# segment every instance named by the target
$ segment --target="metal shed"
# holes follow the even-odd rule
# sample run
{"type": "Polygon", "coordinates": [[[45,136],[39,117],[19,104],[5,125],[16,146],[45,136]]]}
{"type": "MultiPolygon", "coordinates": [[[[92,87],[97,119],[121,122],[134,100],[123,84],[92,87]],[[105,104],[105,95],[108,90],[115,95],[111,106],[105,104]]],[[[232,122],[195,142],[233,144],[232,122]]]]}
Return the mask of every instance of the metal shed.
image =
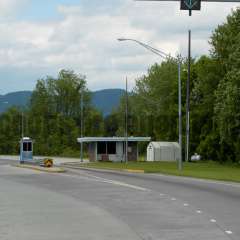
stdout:
{"type": "Polygon", "coordinates": [[[150,142],[147,148],[147,161],[179,161],[181,152],[180,151],[180,147],[178,143],[176,142],[150,142]]]}
{"type": "MultiPolygon", "coordinates": [[[[88,152],[89,160],[92,161],[104,161],[121,162],[125,160],[125,154],[126,138],[124,137],[87,137],[83,138],[79,138],[76,140],[80,143],[88,143],[88,152]]],[[[149,137],[129,137],[127,138],[128,146],[128,160],[131,161],[137,161],[138,157],[138,142],[148,142],[152,139],[149,137]]]]}

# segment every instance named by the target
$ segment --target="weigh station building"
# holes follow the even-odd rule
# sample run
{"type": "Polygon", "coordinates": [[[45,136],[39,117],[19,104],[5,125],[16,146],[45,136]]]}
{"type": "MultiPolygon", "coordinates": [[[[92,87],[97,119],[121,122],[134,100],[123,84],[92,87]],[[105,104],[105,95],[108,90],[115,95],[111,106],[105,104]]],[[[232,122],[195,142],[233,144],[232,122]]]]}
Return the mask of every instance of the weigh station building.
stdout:
{"type": "Polygon", "coordinates": [[[85,137],[83,138],[79,138],[76,140],[80,143],[87,143],[88,145],[88,152],[89,160],[92,161],[103,161],[120,162],[125,161],[125,150],[126,142],[127,140],[128,150],[128,161],[137,161],[138,159],[138,143],[141,142],[150,142],[152,138],[148,137],[128,137],[127,139],[124,137],[85,137]]]}

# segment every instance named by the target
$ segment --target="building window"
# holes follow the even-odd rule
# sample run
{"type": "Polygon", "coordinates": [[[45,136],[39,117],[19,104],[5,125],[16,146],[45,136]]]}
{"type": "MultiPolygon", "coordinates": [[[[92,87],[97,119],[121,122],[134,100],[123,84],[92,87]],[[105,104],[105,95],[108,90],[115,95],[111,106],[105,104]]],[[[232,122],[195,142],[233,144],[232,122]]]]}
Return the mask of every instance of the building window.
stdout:
{"type": "Polygon", "coordinates": [[[23,151],[32,151],[32,143],[30,142],[24,142],[23,145],[23,151]]]}
{"type": "Polygon", "coordinates": [[[26,142],[24,142],[23,145],[23,151],[27,151],[28,147],[28,143],[26,142]]]}
{"type": "Polygon", "coordinates": [[[107,144],[107,148],[108,154],[116,154],[116,142],[108,142],[107,144]]]}
{"type": "Polygon", "coordinates": [[[98,142],[97,149],[97,153],[100,154],[106,154],[106,142],[98,142]]]}
{"type": "Polygon", "coordinates": [[[30,142],[28,142],[28,151],[32,151],[32,143],[30,142]]]}

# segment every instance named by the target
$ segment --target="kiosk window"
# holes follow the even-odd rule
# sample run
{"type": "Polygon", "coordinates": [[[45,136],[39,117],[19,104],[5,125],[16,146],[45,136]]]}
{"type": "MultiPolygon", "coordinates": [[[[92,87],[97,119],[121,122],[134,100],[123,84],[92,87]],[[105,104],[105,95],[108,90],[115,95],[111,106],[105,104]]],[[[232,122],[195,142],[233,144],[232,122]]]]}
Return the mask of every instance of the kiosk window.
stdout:
{"type": "Polygon", "coordinates": [[[107,145],[108,154],[116,154],[116,142],[108,142],[107,145]]]}
{"type": "Polygon", "coordinates": [[[28,142],[28,151],[32,151],[32,143],[30,142],[28,142]]]}
{"type": "Polygon", "coordinates": [[[97,149],[97,153],[100,154],[106,154],[106,142],[98,142],[97,149]]]}
{"type": "Polygon", "coordinates": [[[29,143],[25,142],[23,144],[23,151],[29,151],[27,150],[28,148],[28,144],[29,143]]]}
{"type": "Polygon", "coordinates": [[[23,151],[32,151],[32,143],[30,142],[24,142],[23,145],[23,151]]]}

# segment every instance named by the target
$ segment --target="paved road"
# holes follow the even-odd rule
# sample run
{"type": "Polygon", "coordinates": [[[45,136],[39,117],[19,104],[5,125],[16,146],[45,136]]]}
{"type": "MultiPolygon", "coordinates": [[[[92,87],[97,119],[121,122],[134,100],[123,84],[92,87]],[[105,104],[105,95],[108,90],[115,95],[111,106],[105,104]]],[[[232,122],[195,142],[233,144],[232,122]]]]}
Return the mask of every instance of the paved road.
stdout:
{"type": "Polygon", "coordinates": [[[57,174],[41,173],[30,170],[11,167],[7,162],[0,162],[0,192],[1,196],[0,213],[0,239],[7,240],[58,239],[109,240],[107,239],[146,240],[219,240],[240,239],[240,233],[238,229],[240,225],[239,203],[240,197],[240,185],[226,185],[165,176],[134,174],[122,174],[76,170],[71,170],[66,173],[57,174]]]}
{"type": "Polygon", "coordinates": [[[199,179],[180,177],[169,176],[157,174],[137,174],[121,173],[106,171],[89,171],[99,177],[103,177],[116,180],[117,181],[125,181],[125,182],[143,187],[152,191],[164,194],[169,198],[174,199],[173,201],[179,202],[179,207],[184,202],[183,207],[191,208],[197,212],[199,211],[205,215],[208,221],[215,223],[230,235],[230,239],[240,240],[240,184],[236,183],[203,180],[199,179]]]}

